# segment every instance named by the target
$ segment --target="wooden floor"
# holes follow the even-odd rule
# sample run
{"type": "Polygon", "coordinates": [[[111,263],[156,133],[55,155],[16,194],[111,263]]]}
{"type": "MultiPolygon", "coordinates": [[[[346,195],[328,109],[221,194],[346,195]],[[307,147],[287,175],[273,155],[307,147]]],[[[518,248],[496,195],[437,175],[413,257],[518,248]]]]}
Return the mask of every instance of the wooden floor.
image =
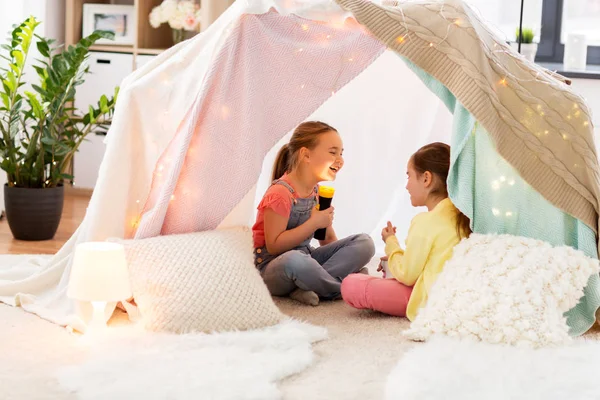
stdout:
{"type": "Polygon", "coordinates": [[[65,193],[65,200],[62,218],[57,232],[53,240],[32,242],[15,240],[12,235],[6,218],[0,219],[0,254],[55,254],[76,230],[82,221],[86,211],[90,198],[89,194],[69,193],[65,193]]]}

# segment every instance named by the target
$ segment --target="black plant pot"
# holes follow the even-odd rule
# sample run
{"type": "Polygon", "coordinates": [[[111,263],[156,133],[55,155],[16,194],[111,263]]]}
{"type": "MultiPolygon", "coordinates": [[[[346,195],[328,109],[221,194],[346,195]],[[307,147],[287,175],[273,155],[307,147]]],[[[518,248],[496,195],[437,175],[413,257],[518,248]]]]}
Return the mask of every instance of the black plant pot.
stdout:
{"type": "Polygon", "coordinates": [[[6,184],[4,188],[5,207],[6,215],[10,229],[15,239],[30,241],[35,241],[48,240],[53,238],[58,228],[62,213],[64,201],[64,189],[63,185],[52,188],[26,188],[10,187],[6,184]]]}

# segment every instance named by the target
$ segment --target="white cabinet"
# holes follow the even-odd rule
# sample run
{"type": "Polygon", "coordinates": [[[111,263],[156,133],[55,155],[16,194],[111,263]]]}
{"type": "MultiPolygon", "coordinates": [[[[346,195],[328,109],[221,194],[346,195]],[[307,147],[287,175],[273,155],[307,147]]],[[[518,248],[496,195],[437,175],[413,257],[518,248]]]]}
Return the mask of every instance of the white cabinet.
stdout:
{"type": "Polygon", "coordinates": [[[138,55],[136,56],[135,65],[135,69],[139,69],[140,68],[144,65],[149,62],[157,56],[151,55],[138,55]]]}
{"type": "MultiPolygon", "coordinates": [[[[122,80],[133,71],[133,55],[129,54],[98,52],[91,52],[89,60],[90,74],[86,75],[85,82],[77,88],[75,103],[78,110],[85,112],[92,105],[96,105],[102,94],[110,96],[114,93],[114,88],[121,85],[122,80]]],[[[75,188],[93,189],[97,180],[99,168],[105,152],[104,136],[93,132],[88,135],[87,140],[82,143],[74,158],[74,176],[75,188]]]]}
{"type": "Polygon", "coordinates": [[[85,82],[77,88],[75,103],[76,107],[83,112],[88,109],[88,105],[96,105],[102,94],[109,96],[113,94],[115,86],[120,86],[123,79],[133,71],[133,55],[131,54],[99,52],[90,52],[89,63],[89,67],[90,73],[85,76],[85,82]]]}

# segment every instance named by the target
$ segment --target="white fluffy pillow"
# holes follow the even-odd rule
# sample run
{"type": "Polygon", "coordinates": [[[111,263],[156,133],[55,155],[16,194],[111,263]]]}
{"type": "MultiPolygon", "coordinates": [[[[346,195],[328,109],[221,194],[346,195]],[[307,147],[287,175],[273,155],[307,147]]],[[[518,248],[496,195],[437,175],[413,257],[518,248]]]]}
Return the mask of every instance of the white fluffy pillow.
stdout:
{"type": "Polygon", "coordinates": [[[197,331],[205,332],[254,329],[274,325],[281,321],[283,316],[275,305],[253,262],[251,233],[247,229],[212,231],[158,237],[140,240],[126,240],[118,241],[125,245],[129,266],[132,289],[146,329],[154,331],[168,331],[178,333],[197,331]]]}
{"type": "Polygon", "coordinates": [[[587,257],[581,252],[565,246],[555,248],[542,241],[507,235],[473,235],[456,246],[452,259],[448,261],[431,290],[427,304],[421,310],[406,335],[415,340],[424,340],[439,334],[454,337],[475,339],[491,343],[517,344],[538,347],[563,344],[570,341],[566,319],[563,314],[577,304],[591,275],[599,271],[598,261],[587,257]]]}

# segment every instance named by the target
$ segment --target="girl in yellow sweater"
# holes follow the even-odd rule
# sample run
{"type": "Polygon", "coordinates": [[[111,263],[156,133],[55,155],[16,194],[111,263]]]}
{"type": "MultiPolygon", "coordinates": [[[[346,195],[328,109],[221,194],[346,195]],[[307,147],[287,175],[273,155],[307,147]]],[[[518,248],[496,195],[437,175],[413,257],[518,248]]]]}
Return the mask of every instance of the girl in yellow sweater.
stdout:
{"type": "Polygon", "coordinates": [[[450,147],[442,143],[432,143],[421,148],[410,158],[407,169],[408,181],[406,188],[409,193],[412,205],[416,207],[426,206],[429,211],[415,216],[411,222],[406,242],[406,249],[402,249],[395,235],[396,228],[389,222],[382,232],[386,255],[381,261],[388,261],[388,267],[394,279],[386,279],[360,274],[351,274],[343,280],[341,287],[342,298],[351,306],[361,309],[371,309],[397,316],[405,316],[412,321],[427,301],[429,291],[447,260],[451,257],[454,246],[463,238],[470,234],[469,219],[454,206],[448,197],[446,182],[450,165],[450,147]]]}

